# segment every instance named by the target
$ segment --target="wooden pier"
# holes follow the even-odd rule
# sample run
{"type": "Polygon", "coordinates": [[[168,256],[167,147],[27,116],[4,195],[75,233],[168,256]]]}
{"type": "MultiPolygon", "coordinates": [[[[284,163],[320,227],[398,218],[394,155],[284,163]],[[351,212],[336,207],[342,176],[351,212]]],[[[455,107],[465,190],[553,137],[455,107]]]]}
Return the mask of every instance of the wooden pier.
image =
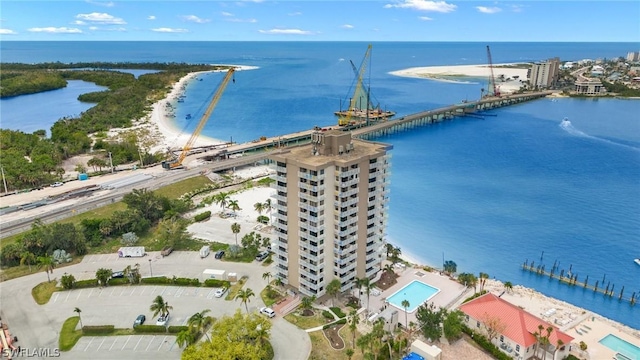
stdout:
{"type": "Polygon", "coordinates": [[[550,271],[545,271],[545,265],[539,264],[536,266],[534,260],[529,264],[527,259],[522,265],[522,269],[543,277],[545,276],[557,280],[561,283],[570,286],[580,287],[586,289],[592,290],[593,292],[603,294],[603,297],[616,298],[620,301],[628,301],[631,306],[634,306],[640,297],[634,290],[630,297],[624,297],[624,285],[616,295],[615,290],[615,285],[608,281],[605,287],[606,275],[604,276],[601,283],[600,280],[596,280],[593,285],[589,285],[589,276],[586,276],[583,282],[578,280],[578,273],[571,272],[572,267],[565,273],[564,269],[560,270],[555,261],[550,271]]]}

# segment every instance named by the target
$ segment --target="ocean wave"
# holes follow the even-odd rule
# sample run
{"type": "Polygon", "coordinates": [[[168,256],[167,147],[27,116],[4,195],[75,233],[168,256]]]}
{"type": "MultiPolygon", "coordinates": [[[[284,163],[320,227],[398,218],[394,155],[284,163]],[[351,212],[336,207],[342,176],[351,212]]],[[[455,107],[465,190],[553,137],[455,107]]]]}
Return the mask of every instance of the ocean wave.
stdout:
{"type": "Polygon", "coordinates": [[[610,144],[630,149],[636,151],[640,151],[640,148],[630,145],[595,136],[590,135],[574,127],[570,120],[565,118],[560,122],[559,127],[571,135],[590,139],[610,144]]]}

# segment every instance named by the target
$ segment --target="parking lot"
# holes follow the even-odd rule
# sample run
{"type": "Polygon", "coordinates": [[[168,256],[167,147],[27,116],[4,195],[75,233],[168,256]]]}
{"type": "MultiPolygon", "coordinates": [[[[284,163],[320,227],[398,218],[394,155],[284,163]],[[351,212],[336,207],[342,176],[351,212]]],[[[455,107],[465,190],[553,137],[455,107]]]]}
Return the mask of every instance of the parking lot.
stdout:
{"type": "Polygon", "coordinates": [[[155,335],[131,335],[129,336],[116,336],[104,337],[100,336],[90,337],[88,336],[82,337],[71,351],[64,355],[74,359],[90,359],[101,358],[114,359],[121,358],[125,353],[128,358],[171,359],[179,359],[181,354],[181,350],[175,341],[175,336],[165,335],[161,336],[155,335]]]}

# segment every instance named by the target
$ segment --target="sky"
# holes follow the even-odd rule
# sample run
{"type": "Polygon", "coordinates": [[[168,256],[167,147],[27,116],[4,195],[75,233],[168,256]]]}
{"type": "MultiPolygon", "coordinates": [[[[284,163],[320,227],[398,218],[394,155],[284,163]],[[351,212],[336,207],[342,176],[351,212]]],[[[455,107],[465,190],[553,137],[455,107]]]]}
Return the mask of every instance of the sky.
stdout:
{"type": "Polygon", "coordinates": [[[493,41],[542,42],[555,41],[578,42],[640,42],[640,0],[610,1],[573,0],[567,1],[542,0],[500,1],[463,1],[391,0],[381,1],[349,0],[345,1],[305,0],[251,0],[229,1],[207,0],[158,1],[58,0],[39,1],[25,0],[1,0],[0,5],[0,41],[493,41]]]}

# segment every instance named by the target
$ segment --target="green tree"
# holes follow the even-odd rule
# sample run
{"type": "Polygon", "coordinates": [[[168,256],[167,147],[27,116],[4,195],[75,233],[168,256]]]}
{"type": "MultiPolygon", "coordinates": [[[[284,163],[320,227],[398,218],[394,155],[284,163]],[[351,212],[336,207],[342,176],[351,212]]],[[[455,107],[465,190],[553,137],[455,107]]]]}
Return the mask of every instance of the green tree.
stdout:
{"type": "Polygon", "coordinates": [[[67,274],[65,273],[61,278],[61,284],[63,288],[68,290],[73,288],[74,286],[75,288],[76,281],[75,277],[71,274],[67,274]]]}
{"type": "Polygon", "coordinates": [[[169,245],[175,248],[182,248],[191,238],[191,237],[187,230],[188,221],[181,218],[170,218],[161,220],[158,226],[158,240],[163,244],[169,245]]]}
{"type": "Polygon", "coordinates": [[[301,301],[300,306],[303,309],[311,309],[312,307],[313,302],[316,300],[316,296],[314,295],[310,297],[307,296],[303,297],[301,301]]]}
{"type": "Polygon", "coordinates": [[[457,339],[461,336],[462,332],[462,327],[464,315],[460,310],[455,310],[447,313],[444,319],[443,326],[444,334],[448,341],[452,341],[457,339]]]}
{"type": "Polygon", "coordinates": [[[231,199],[233,200],[229,200],[228,205],[229,209],[231,209],[234,213],[234,214],[238,211],[242,209],[240,208],[237,200],[231,199]]]}
{"type": "Polygon", "coordinates": [[[75,307],[73,311],[78,314],[80,325],[81,329],[83,326],[81,316],[81,309],[77,307],[75,307]]]}
{"type": "Polygon", "coordinates": [[[269,272],[266,272],[262,274],[262,279],[266,279],[267,281],[267,291],[269,291],[271,290],[270,283],[270,279],[272,276],[273,275],[269,272]]]}
{"type": "Polygon", "coordinates": [[[49,273],[53,273],[53,269],[55,268],[55,262],[52,256],[45,255],[37,258],[38,268],[44,268],[48,278],[48,282],[51,282],[49,273]]]}
{"type": "Polygon", "coordinates": [[[28,251],[23,251],[20,256],[20,265],[28,264],[29,270],[30,273],[31,271],[31,265],[36,262],[36,256],[32,253],[28,251]]]}
{"type": "Polygon", "coordinates": [[[217,320],[212,324],[211,331],[211,341],[204,342],[200,342],[192,346],[188,346],[184,351],[182,355],[182,360],[217,359],[254,360],[260,360],[267,359],[268,350],[264,343],[268,341],[271,329],[271,322],[265,317],[254,313],[242,314],[239,309],[231,316],[225,316],[217,320]]]}
{"type": "Polygon", "coordinates": [[[211,340],[206,330],[213,321],[212,317],[205,315],[211,311],[208,308],[202,311],[194,314],[189,318],[187,323],[189,327],[190,327],[197,333],[204,333],[209,341],[211,340]]]}
{"type": "Polygon", "coordinates": [[[484,290],[484,287],[486,283],[486,280],[489,279],[489,274],[482,272],[480,272],[478,277],[480,285],[480,290],[481,294],[484,290]]]}
{"type": "Polygon", "coordinates": [[[444,318],[446,310],[442,308],[437,308],[432,302],[428,305],[424,304],[419,307],[416,312],[416,316],[420,328],[424,337],[433,341],[437,341],[442,334],[442,328],[441,324],[444,318]]]}
{"type": "Polygon", "coordinates": [[[152,222],[154,222],[162,218],[164,213],[163,204],[163,199],[151,191],[144,189],[135,189],[130,193],[124,196],[122,201],[131,209],[137,211],[140,216],[152,222]]]}
{"type": "Polygon", "coordinates": [[[188,330],[183,330],[179,332],[176,336],[176,342],[180,348],[184,348],[191,345],[195,343],[195,336],[192,330],[190,329],[186,329],[188,330]]]}
{"type": "Polygon", "coordinates": [[[405,325],[404,323],[405,328],[408,328],[408,313],[407,309],[410,307],[410,303],[408,300],[404,299],[405,300],[402,300],[401,304],[404,309],[405,315],[405,325]]]}
{"type": "Polygon", "coordinates": [[[214,196],[214,203],[219,204],[217,205],[221,206],[223,213],[229,201],[229,197],[230,197],[229,193],[225,192],[221,192],[215,195],[214,196]]]}
{"type": "Polygon", "coordinates": [[[172,307],[168,305],[168,303],[162,298],[163,297],[159,295],[154,298],[154,299],[150,307],[150,309],[153,313],[153,317],[156,317],[159,313],[163,317],[168,314],[172,307]]]}
{"type": "Polygon", "coordinates": [[[254,292],[249,288],[246,289],[240,289],[237,293],[235,297],[235,300],[240,300],[242,305],[243,304],[244,304],[246,308],[247,313],[249,312],[248,309],[248,303],[250,302],[250,298],[254,296],[255,296],[254,292]]]}
{"type": "Polygon", "coordinates": [[[513,290],[513,284],[509,281],[505,282],[504,285],[505,291],[510,292],[513,290]]]}
{"type": "Polygon", "coordinates": [[[111,277],[113,273],[111,269],[101,268],[96,271],[96,275],[95,276],[100,286],[106,286],[108,285],[108,281],[111,277]]]}
{"type": "Polygon", "coordinates": [[[348,320],[349,328],[352,334],[352,347],[355,348],[356,344],[356,334],[357,326],[359,322],[359,317],[357,312],[354,308],[349,314],[348,320]]]}
{"type": "Polygon", "coordinates": [[[345,351],[345,355],[347,356],[348,360],[352,360],[350,359],[352,358],[354,354],[354,350],[351,348],[347,348],[345,351]]]}
{"type": "Polygon", "coordinates": [[[271,219],[271,213],[273,209],[273,205],[271,199],[268,199],[264,202],[263,207],[265,212],[268,212],[270,216],[270,221],[271,219]]]}
{"type": "Polygon", "coordinates": [[[326,290],[327,294],[331,296],[332,298],[332,306],[334,306],[334,301],[341,288],[341,283],[339,279],[335,278],[328,284],[327,285],[326,290]]]}
{"type": "Polygon", "coordinates": [[[456,272],[457,270],[457,265],[454,261],[450,260],[448,260],[444,262],[444,272],[450,275],[456,272]]]}
{"type": "Polygon", "coordinates": [[[233,223],[231,226],[232,233],[235,235],[235,239],[236,245],[238,245],[237,236],[241,229],[241,225],[238,223],[233,223]]]}
{"type": "Polygon", "coordinates": [[[261,215],[264,210],[265,210],[265,206],[264,203],[258,202],[254,204],[254,209],[261,215]]]}

